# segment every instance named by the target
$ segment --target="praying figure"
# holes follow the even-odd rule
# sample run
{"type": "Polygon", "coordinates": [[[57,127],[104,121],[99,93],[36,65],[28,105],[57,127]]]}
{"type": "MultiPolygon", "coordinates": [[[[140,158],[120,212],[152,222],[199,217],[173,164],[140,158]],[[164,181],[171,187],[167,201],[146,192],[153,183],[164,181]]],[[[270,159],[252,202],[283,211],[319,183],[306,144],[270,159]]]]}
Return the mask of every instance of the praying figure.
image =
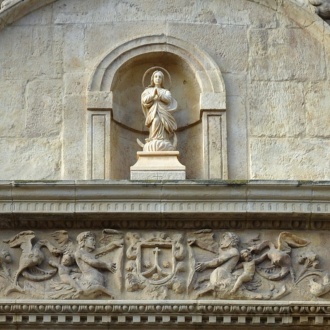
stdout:
{"type": "Polygon", "coordinates": [[[153,72],[150,85],[145,89],[141,96],[141,101],[142,109],[146,119],[145,124],[149,129],[149,138],[146,139],[146,144],[143,145],[143,151],[175,151],[177,142],[175,131],[177,128],[177,124],[171,112],[177,110],[177,102],[172,96],[169,90],[164,88],[164,76],[163,72],[158,70],[153,72]]]}

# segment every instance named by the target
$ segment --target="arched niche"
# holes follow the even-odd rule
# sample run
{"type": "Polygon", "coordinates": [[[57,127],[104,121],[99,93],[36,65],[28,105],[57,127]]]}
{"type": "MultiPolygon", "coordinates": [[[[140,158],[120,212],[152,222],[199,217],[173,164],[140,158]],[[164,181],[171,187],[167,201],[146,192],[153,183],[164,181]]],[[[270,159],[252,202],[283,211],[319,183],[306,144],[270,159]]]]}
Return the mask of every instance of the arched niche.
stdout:
{"type": "Polygon", "coordinates": [[[133,40],[118,47],[104,56],[95,70],[89,83],[87,100],[89,115],[88,126],[89,131],[88,150],[88,178],[95,179],[109,178],[114,179],[129,179],[129,167],[136,162],[136,152],[142,150],[135,141],[138,137],[142,142],[147,136],[147,130],[144,126],[144,117],[141,110],[140,97],[143,90],[142,78],[147,69],[156,66],[163,67],[170,72],[172,79],[171,92],[178,102],[179,106],[178,110],[174,115],[178,124],[177,134],[179,142],[178,147],[181,162],[187,166],[187,179],[227,178],[226,116],[225,87],[220,71],[210,56],[193,45],[181,40],[167,36],[149,36],[133,40]]]}

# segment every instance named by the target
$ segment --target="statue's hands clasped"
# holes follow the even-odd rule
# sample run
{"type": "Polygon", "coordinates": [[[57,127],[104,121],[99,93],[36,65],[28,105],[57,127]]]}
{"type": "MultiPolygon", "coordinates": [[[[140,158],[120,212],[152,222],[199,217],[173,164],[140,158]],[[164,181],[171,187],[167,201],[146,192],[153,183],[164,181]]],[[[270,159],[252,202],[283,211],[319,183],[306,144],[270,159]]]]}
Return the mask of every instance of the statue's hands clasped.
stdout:
{"type": "Polygon", "coordinates": [[[156,102],[159,98],[158,90],[156,87],[154,90],[154,99],[156,102]]]}

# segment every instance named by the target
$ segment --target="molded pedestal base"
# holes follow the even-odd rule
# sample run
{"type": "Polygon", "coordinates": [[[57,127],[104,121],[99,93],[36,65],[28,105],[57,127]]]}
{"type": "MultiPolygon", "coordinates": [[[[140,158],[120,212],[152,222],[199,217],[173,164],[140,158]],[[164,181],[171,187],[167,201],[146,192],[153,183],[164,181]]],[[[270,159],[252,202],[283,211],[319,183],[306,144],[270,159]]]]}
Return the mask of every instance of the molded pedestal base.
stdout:
{"type": "Polygon", "coordinates": [[[130,169],[130,176],[131,180],[185,180],[186,177],[185,166],[180,163],[178,159],[179,153],[178,151],[158,151],[156,152],[137,152],[138,161],[130,169]]]}

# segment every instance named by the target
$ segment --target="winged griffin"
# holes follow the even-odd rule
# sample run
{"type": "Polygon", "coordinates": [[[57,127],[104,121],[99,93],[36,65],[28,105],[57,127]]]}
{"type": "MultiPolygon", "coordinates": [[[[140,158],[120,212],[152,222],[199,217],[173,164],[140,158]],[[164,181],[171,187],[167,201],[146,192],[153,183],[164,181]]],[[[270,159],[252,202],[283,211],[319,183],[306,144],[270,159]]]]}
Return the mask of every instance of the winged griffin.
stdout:
{"type": "Polygon", "coordinates": [[[35,237],[35,233],[32,231],[23,231],[8,240],[3,241],[6,243],[12,248],[21,248],[22,252],[19,262],[18,270],[17,270],[14,278],[13,283],[6,292],[7,296],[11,292],[17,291],[22,292],[25,290],[18,283],[20,275],[31,281],[41,281],[49,279],[57,273],[55,269],[46,270],[39,267],[45,260],[45,255],[42,248],[45,247],[54,255],[60,255],[61,251],[53,246],[48,240],[40,240],[33,244],[35,237]]]}

